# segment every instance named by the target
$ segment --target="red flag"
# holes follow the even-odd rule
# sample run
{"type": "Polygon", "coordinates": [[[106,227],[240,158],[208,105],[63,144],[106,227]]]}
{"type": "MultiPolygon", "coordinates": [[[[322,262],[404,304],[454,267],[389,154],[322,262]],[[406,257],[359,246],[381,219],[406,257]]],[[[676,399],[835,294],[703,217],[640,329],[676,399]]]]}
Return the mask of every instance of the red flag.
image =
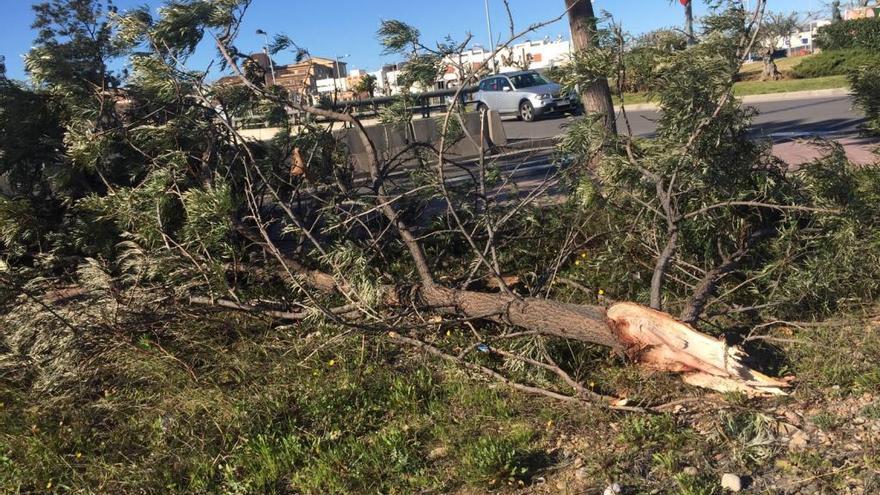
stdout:
{"type": "Polygon", "coordinates": [[[690,2],[690,0],[680,0],[680,2],[683,6],[687,6],[690,2]]]}

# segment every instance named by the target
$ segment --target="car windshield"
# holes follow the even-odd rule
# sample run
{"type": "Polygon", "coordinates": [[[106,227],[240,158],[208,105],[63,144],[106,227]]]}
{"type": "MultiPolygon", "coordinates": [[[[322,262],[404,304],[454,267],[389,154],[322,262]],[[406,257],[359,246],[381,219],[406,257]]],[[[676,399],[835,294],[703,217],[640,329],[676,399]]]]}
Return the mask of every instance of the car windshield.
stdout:
{"type": "Polygon", "coordinates": [[[509,77],[516,89],[545,85],[550,83],[537,73],[525,73],[509,77]]]}

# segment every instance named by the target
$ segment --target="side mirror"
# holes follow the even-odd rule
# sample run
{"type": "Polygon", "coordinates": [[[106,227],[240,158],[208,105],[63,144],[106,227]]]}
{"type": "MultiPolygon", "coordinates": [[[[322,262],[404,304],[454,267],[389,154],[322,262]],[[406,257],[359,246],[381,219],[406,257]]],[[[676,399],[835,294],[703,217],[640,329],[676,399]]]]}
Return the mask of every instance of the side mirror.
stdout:
{"type": "Polygon", "coordinates": [[[513,91],[511,90],[513,89],[509,86],[506,86],[502,88],[502,91],[507,92],[513,91]]]}

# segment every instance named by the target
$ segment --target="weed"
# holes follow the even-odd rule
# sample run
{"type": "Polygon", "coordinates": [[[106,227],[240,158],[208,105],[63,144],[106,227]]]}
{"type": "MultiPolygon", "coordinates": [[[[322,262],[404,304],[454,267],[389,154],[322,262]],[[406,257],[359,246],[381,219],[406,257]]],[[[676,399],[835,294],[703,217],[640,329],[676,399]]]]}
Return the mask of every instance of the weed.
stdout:
{"type": "Polygon", "coordinates": [[[824,431],[832,430],[833,429],[840,425],[841,421],[837,416],[832,413],[827,412],[823,412],[813,416],[809,419],[819,428],[824,431]]]}
{"type": "Polygon", "coordinates": [[[696,476],[683,473],[675,475],[676,488],[671,492],[675,495],[714,495],[719,493],[717,481],[708,477],[696,476]]]}
{"type": "Polygon", "coordinates": [[[774,430],[775,421],[765,414],[746,410],[740,410],[733,412],[725,412],[721,414],[718,435],[720,439],[726,442],[733,461],[744,468],[750,469],[760,465],[773,457],[779,451],[775,441],[774,430]]]}
{"type": "Polygon", "coordinates": [[[462,478],[472,483],[487,483],[492,484],[501,482],[526,479],[532,474],[531,470],[534,466],[529,465],[534,453],[531,447],[532,433],[525,429],[517,429],[511,432],[492,434],[486,433],[477,438],[474,442],[464,445],[459,453],[462,462],[461,471],[462,478]]]}

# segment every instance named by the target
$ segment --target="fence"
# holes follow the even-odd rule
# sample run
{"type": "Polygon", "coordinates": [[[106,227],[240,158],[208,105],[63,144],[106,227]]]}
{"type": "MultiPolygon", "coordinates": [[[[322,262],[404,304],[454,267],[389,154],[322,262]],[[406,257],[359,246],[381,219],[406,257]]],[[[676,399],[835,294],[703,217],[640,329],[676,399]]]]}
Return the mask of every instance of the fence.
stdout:
{"type": "MultiPolygon", "coordinates": [[[[432,114],[443,113],[448,110],[453,97],[458,93],[459,102],[463,108],[474,104],[473,95],[479,88],[475,85],[462,88],[459,93],[459,88],[443,89],[409,95],[409,100],[413,102],[410,108],[426,119],[432,114]]],[[[338,101],[327,106],[331,109],[341,112],[350,112],[360,119],[364,119],[378,116],[381,109],[400,101],[403,95],[396,95],[392,96],[384,96],[360,100],[338,101]]],[[[271,126],[266,114],[252,114],[236,118],[234,123],[236,127],[244,129],[262,128],[271,126]]],[[[309,115],[304,115],[297,112],[290,115],[291,120],[296,124],[309,120],[315,122],[326,122],[326,119],[309,115]]]]}

